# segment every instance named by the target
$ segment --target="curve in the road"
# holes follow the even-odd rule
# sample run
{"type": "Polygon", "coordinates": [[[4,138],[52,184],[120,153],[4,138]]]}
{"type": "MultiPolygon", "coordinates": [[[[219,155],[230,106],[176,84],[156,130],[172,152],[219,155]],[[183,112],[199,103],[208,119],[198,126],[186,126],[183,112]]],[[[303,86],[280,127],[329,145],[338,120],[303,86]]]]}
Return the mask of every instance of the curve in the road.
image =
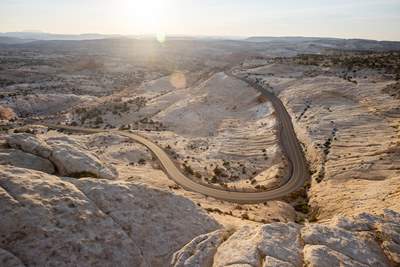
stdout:
{"type": "MultiPolygon", "coordinates": [[[[275,109],[278,120],[280,124],[280,142],[284,152],[289,162],[289,175],[282,186],[268,191],[258,192],[246,192],[230,191],[209,186],[197,183],[184,175],[161,147],[149,140],[139,135],[123,131],[94,129],[59,125],[54,125],[46,124],[47,127],[55,129],[75,131],[87,134],[105,132],[114,132],[132,139],[146,146],[158,159],[163,169],[170,179],[174,181],[185,189],[218,199],[239,203],[258,203],[283,197],[301,188],[304,184],[308,176],[308,169],[300,146],[295,133],[290,117],[280,99],[268,91],[258,84],[249,82],[246,79],[235,77],[245,82],[256,89],[269,98],[275,109]]],[[[231,73],[226,74],[233,76],[231,73]]]]}

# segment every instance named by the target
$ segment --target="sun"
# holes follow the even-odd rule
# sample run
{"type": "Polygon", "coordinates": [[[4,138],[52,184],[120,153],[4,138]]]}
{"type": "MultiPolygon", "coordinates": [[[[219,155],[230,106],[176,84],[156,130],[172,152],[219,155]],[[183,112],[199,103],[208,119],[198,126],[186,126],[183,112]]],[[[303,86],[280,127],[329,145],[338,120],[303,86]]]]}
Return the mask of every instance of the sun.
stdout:
{"type": "Polygon", "coordinates": [[[171,7],[171,1],[165,0],[146,0],[142,1],[136,0],[123,0],[122,8],[124,9],[123,12],[127,15],[127,19],[129,24],[136,29],[140,28],[140,32],[147,33],[159,34],[165,32],[165,27],[168,22],[168,16],[172,16],[171,7]]]}

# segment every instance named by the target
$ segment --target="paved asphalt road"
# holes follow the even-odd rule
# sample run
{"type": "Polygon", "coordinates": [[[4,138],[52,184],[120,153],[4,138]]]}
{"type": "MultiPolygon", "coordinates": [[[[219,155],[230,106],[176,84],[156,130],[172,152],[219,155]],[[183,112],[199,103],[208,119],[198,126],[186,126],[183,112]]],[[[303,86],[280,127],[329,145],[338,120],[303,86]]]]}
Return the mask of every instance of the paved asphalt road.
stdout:
{"type": "Polygon", "coordinates": [[[187,190],[197,192],[218,199],[239,203],[258,203],[283,197],[301,188],[304,184],[309,174],[303,154],[292,125],[291,119],[280,99],[256,83],[251,83],[242,78],[239,78],[230,73],[226,74],[242,80],[261,92],[271,101],[275,109],[278,121],[280,125],[280,140],[282,148],[289,161],[289,175],[284,183],[281,187],[267,191],[259,192],[245,192],[229,191],[197,183],[184,175],[171,159],[165,151],[156,144],[149,140],[141,136],[126,131],[94,129],[57,125],[46,125],[47,127],[55,129],[74,131],[87,134],[105,132],[113,132],[130,138],[144,145],[151,150],[158,159],[168,177],[187,190]]]}

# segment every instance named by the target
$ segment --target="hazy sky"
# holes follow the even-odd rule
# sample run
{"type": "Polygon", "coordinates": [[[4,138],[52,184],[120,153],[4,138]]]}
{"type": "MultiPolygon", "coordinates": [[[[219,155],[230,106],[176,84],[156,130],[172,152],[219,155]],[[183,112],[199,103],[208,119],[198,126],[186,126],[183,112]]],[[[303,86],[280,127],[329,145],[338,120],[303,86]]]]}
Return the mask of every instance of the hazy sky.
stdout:
{"type": "Polygon", "coordinates": [[[162,32],[168,34],[247,36],[262,35],[275,36],[309,36],[357,38],[366,38],[384,40],[400,40],[400,0],[272,0],[146,0],[142,1],[136,0],[0,0],[0,31],[42,31],[56,33],[95,33],[141,34],[162,32]]]}

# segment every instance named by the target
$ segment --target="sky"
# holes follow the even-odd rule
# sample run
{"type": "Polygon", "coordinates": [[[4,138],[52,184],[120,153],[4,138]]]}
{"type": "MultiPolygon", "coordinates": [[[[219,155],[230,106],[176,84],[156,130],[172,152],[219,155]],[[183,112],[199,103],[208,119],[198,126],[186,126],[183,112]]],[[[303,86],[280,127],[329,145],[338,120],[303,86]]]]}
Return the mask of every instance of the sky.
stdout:
{"type": "Polygon", "coordinates": [[[307,36],[351,38],[363,38],[381,40],[393,40],[400,41],[400,0],[276,0],[272,1],[268,0],[146,0],[142,1],[136,0],[0,0],[0,32],[23,31],[38,31],[69,34],[94,33],[134,35],[139,34],[153,34],[160,33],[167,34],[221,36],[307,36]]]}

